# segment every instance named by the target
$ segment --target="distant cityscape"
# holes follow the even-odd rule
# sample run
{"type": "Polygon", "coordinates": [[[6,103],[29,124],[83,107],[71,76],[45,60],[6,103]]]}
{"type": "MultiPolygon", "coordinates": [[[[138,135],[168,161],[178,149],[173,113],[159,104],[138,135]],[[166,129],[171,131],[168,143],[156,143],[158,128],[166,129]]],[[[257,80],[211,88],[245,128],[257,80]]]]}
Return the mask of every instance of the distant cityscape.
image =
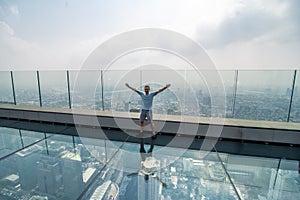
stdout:
{"type": "MultiPolygon", "coordinates": [[[[155,102],[153,107],[154,113],[168,115],[181,115],[205,117],[221,117],[242,119],[275,121],[286,122],[288,118],[290,100],[291,96],[291,91],[288,87],[285,93],[280,93],[267,89],[261,91],[257,89],[240,89],[233,98],[233,88],[226,88],[226,99],[218,95],[214,96],[216,104],[212,105],[211,97],[208,92],[203,89],[199,89],[198,91],[192,92],[178,88],[174,89],[172,87],[172,91],[168,90],[155,97],[155,102]],[[217,104],[227,101],[225,107],[217,104]]],[[[102,99],[101,90],[92,91],[80,90],[70,94],[72,108],[80,109],[113,110],[127,112],[139,112],[141,105],[141,101],[139,96],[126,88],[114,91],[113,87],[104,88],[103,95],[103,104],[102,99]]],[[[47,107],[52,107],[69,108],[69,102],[67,88],[52,88],[41,91],[42,106],[47,107]]],[[[17,104],[32,105],[40,106],[38,91],[36,90],[16,89],[16,98],[17,104]]],[[[297,92],[294,96],[292,103],[290,114],[290,121],[295,122],[300,122],[300,92],[297,92]]],[[[8,94],[1,97],[0,102],[5,103],[13,103],[12,95],[8,91],[4,91],[3,94],[8,94]]]]}
{"type": "MultiPolygon", "coordinates": [[[[236,193],[215,153],[211,153],[203,159],[199,159],[199,151],[189,150],[178,159],[174,157],[161,155],[157,158],[155,152],[156,147],[154,147],[153,159],[157,160],[154,171],[161,180],[167,185],[163,188],[159,181],[151,177],[145,182],[143,175],[128,176],[130,171],[138,171],[141,167],[141,159],[139,155],[139,144],[126,144],[126,151],[133,154],[127,154],[119,150],[121,143],[116,142],[115,146],[106,145],[104,140],[93,140],[90,145],[88,141],[83,142],[77,137],[71,142],[71,136],[58,137],[54,136],[50,138],[24,149],[13,155],[1,161],[0,170],[0,199],[50,200],[59,199],[147,199],[158,199],[162,200],[181,199],[201,200],[206,199],[237,199],[236,193]]],[[[242,163],[243,156],[228,156],[221,154],[221,158],[224,162],[229,173],[237,189],[244,199],[277,199],[281,197],[288,199],[297,199],[297,193],[287,191],[296,191],[299,184],[298,171],[280,170],[278,175],[276,168],[263,167],[259,165],[250,166],[242,163]]],[[[1,147],[0,154],[2,158],[14,149],[20,149],[20,145],[17,141],[19,136],[11,133],[6,135],[7,128],[1,128],[1,147]]],[[[42,132],[27,138],[27,144],[33,143],[43,136],[42,132]]],[[[259,158],[254,158],[253,162],[257,162],[259,158]]],[[[24,131],[23,137],[27,136],[24,131]]]]}

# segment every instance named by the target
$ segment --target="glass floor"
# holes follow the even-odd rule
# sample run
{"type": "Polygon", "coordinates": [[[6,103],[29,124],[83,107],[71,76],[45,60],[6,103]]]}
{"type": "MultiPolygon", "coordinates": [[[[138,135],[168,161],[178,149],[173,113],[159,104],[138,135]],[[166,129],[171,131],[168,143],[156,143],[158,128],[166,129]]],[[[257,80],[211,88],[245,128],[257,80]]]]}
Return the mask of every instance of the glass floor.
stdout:
{"type": "Polygon", "coordinates": [[[155,200],[186,199],[213,200],[218,199],[256,199],[261,200],[270,199],[287,200],[299,199],[300,193],[300,169],[299,161],[261,157],[234,155],[223,153],[188,150],[154,145],[151,138],[140,139],[140,143],[131,143],[124,141],[114,141],[86,138],[16,129],[12,128],[0,127],[0,199],[26,199],[30,200],[43,199],[147,199],[155,200]]]}

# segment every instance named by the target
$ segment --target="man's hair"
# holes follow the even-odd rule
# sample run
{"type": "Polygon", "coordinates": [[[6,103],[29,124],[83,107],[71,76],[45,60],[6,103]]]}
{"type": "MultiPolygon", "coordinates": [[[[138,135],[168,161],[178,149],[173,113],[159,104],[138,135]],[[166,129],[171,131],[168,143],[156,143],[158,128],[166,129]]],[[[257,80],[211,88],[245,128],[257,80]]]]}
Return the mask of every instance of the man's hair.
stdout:
{"type": "Polygon", "coordinates": [[[145,85],[144,88],[148,87],[150,90],[150,86],[149,85],[145,85]]]}

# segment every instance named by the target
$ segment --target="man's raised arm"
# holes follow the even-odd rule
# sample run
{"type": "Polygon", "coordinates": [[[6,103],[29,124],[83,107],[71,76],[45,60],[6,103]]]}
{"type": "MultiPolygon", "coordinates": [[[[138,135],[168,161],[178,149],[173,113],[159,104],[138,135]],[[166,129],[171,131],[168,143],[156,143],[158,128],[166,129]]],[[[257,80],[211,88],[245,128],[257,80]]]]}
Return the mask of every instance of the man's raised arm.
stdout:
{"type": "Polygon", "coordinates": [[[157,93],[157,94],[163,91],[171,86],[171,84],[166,84],[166,86],[162,88],[161,88],[155,92],[157,93]]]}
{"type": "Polygon", "coordinates": [[[125,83],[125,87],[126,86],[132,90],[136,92],[138,92],[138,90],[137,89],[132,87],[127,83],[125,83]]]}

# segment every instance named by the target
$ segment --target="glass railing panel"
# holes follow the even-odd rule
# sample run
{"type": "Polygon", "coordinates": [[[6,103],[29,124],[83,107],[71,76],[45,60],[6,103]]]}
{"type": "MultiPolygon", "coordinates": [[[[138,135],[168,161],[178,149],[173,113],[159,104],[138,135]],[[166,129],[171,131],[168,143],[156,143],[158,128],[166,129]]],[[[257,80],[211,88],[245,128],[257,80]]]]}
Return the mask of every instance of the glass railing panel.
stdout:
{"type": "Polygon", "coordinates": [[[189,106],[188,110],[194,110],[194,113],[190,113],[189,115],[201,116],[206,117],[223,117],[227,116],[230,117],[232,112],[234,93],[234,81],[235,71],[225,71],[203,70],[199,71],[191,70],[186,70],[186,79],[188,83],[185,88],[185,96],[187,101],[187,105],[189,106]]]}
{"type": "MultiPolygon", "coordinates": [[[[226,105],[225,103],[226,109],[225,107],[226,111],[225,115],[228,119],[229,118],[233,117],[233,109],[235,102],[234,103],[235,97],[235,81],[236,71],[232,70],[221,70],[223,71],[219,71],[219,74],[222,79],[223,85],[224,91],[225,89],[226,105]]],[[[219,88],[218,90],[220,90],[219,88]]]]}
{"type": "Polygon", "coordinates": [[[21,140],[20,134],[18,129],[14,129],[10,128],[0,127],[0,158],[1,158],[10,154],[18,150],[23,147],[22,142],[22,138],[21,140]]]}
{"type": "Polygon", "coordinates": [[[261,70],[259,71],[239,71],[238,78],[238,84],[235,107],[234,114],[235,112],[235,118],[243,119],[258,120],[281,121],[287,121],[288,109],[291,95],[291,91],[293,75],[293,71],[270,71],[272,70],[266,71],[261,70]]]}
{"type": "Polygon", "coordinates": [[[34,71],[17,71],[13,73],[15,88],[16,97],[16,101],[17,105],[33,105],[38,106],[40,105],[39,100],[38,84],[37,79],[37,73],[34,71]]]}
{"type": "MultiPolygon", "coordinates": [[[[173,115],[179,115],[183,114],[187,115],[192,110],[188,110],[188,102],[185,101],[185,93],[184,88],[186,83],[185,76],[185,70],[178,70],[156,69],[158,70],[152,69],[143,69],[141,78],[143,86],[148,85],[150,86],[150,92],[154,92],[161,88],[165,87],[167,84],[171,84],[171,87],[157,95],[154,99],[153,104],[153,112],[156,119],[155,114],[160,114],[160,116],[173,115]]],[[[136,97],[139,101],[141,106],[141,98],[138,96],[136,97]]],[[[144,87],[140,90],[144,92],[144,87]]]]}
{"type": "Polygon", "coordinates": [[[292,102],[290,116],[290,121],[293,122],[300,122],[300,73],[299,75],[300,71],[298,70],[297,69],[297,74],[295,82],[293,97],[292,102]]]}
{"type": "Polygon", "coordinates": [[[39,72],[40,80],[41,94],[42,102],[42,106],[45,107],[49,107],[68,108],[69,106],[68,90],[67,83],[67,79],[66,72],[64,71],[41,71],[39,72]]]}
{"type": "Polygon", "coordinates": [[[206,77],[202,74],[203,71],[197,72],[199,71],[187,70],[185,77],[187,81],[188,79],[188,84],[186,84],[184,90],[186,102],[187,107],[188,106],[187,110],[190,110],[191,113],[188,113],[188,115],[204,117],[210,117],[212,112],[211,107],[211,96],[209,88],[206,82],[206,77]]]}
{"type": "MultiPolygon", "coordinates": [[[[199,107],[199,116],[211,117],[232,117],[234,103],[235,91],[235,70],[220,70],[216,71],[210,70],[203,70],[197,73],[188,70],[186,76],[190,83],[190,87],[195,91],[199,107]],[[217,81],[210,81],[212,80],[219,80],[217,81]],[[211,101],[214,97],[213,102],[211,101]],[[214,105],[211,104],[214,103],[214,105]]],[[[190,95],[188,92],[187,96],[189,97],[190,95]]]]}
{"type": "Polygon", "coordinates": [[[279,159],[266,158],[258,157],[253,157],[234,155],[228,155],[227,160],[224,160],[224,164],[229,175],[233,183],[241,195],[243,199],[270,199],[270,195],[273,191],[273,187],[275,182],[276,175],[279,162],[279,159]]]}
{"type": "Polygon", "coordinates": [[[105,110],[124,111],[128,112],[129,110],[134,111],[138,109],[139,104],[139,100],[137,95],[124,85],[127,83],[132,87],[139,89],[141,87],[140,82],[140,78],[141,72],[138,70],[133,70],[129,71],[125,70],[109,70],[103,71],[103,75],[104,107],[105,110]]]}
{"type": "Polygon", "coordinates": [[[0,86],[1,84],[0,91],[0,103],[8,103],[13,104],[14,102],[13,95],[12,84],[10,72],[6,71],[0,71],[0,86]]]}
{"type": "Polygon", "coordinates": [[[272,195],[270,199],[295,199],[299,198],[300,194],[300,181],[299,177],[300,171],[300,165],[299,161],[293,160],[286,160],[282,159],[280,163],[280,164],[277,177],[276,176],[276,181],[274,185],[274,190],[272,195]]]}
{"type": "Polygon", "coordinates": [[[70,74],[70,79],[71,101],[72,103],[71,107],[77,109],[99,110],[102,110],[102,101],[101,80],[101,71],[70,71],[69,76],[70,74]]]}

